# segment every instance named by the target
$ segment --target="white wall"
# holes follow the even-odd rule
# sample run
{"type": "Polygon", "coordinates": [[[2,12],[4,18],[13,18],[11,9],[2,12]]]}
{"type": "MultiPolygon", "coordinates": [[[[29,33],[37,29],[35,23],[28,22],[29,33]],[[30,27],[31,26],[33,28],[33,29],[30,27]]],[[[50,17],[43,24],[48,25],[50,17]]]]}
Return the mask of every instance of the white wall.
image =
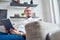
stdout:
{"type": "MultiPolygon", "coordinates": [[[[60,0],[56,0],[58,1],[59,13],[59,21],[60,19],[60,0]]],[[[60,25],[60,20],[59,22],[59,27],[60,25]]]]}
{"type": "Polygon", "coordinates": [[[42,6],[42,11],[43,21],[47,22],[51,22],[52,24],[52,20],[51,11],[50,4],[50,0],[41,0],[42,6]]]}
{"type": "Polygon", "coordinates": [[[53,0],[54,8],[54,12],[56,24],[59,24],[59,9],[58,4],[58,0],[53,0]]]}
{"type": "MultiPolygon", "coordinates": [[[[15,8],[10,6],[9,4],[11,3],[8,2],[0,2],[0,9],[7,9],[8,11],[7,19],[8,18],[11,16],[15,16],[13,15],[17,13],[21,14],[23,12],[24,8],[20,9],[22,8],[16,7],[15,8]]],[[[42,10],[41,12],[42,8],[41,10],[41,4],[40,0],[33,0],[34,4],[38,4],[38,6],[34,8],[33,7],[33,11],[37,14],[35,15],[41,18],[42,18],[42,10]]],[[[30,3],[30,0],[29,1],[27,0],[21,0],[21,3],[26,2],[30,3]]]]}
{"type": "Polygon", "coordinates": [[[48,22],[59,24],[59,10],[57,0],[41,0],[42,6],[42,12],[43,18],[42,16],[43,20],[43,21],[48,22]]]}

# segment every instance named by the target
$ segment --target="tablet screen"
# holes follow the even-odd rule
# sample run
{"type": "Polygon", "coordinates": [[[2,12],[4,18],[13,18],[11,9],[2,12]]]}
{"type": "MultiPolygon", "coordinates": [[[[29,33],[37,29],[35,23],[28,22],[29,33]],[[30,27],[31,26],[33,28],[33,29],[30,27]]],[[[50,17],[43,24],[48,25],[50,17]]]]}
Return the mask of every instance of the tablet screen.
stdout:
{"type": "Polygon", "coordinates": [[[9,19],[5,19],[1,21],[3,22],[2,23],[7,30],[9,30],[11,29],[9,28],[14,29],[12,24],[11,23],[9,19]]]}

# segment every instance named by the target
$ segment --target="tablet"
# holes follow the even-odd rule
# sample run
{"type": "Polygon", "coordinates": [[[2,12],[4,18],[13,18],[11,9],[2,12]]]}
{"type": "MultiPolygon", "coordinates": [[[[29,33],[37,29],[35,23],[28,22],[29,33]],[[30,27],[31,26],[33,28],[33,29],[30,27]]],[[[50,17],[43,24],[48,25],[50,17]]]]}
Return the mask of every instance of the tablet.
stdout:
{"type": "Polygon", "coordinates": [[[7,30],[14,29],[13,25],[12,25],[10,20],[8,19],[4,19],[3,18],[2,23],[6,29],[7,30]]]}

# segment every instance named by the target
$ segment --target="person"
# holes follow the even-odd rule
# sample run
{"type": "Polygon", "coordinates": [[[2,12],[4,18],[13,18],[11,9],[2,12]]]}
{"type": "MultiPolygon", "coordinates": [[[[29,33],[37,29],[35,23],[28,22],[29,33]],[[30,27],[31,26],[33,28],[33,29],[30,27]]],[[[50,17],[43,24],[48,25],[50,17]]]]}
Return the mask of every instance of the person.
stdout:
{"type": "MultiPolygon", "coordinates": [[[[26,20],[24,21],[26,24],[26,21],[31,19],[32,13],[31,7],[26,7],[24,11],[25,17],[26,15],[26,20]]],[[[25,37],[24,38],[26,37],[26,33],[25,30],[22,31],[20,29],[20,31],[12,29],[10,30],[11,34],[21,35],[25,37]]],[[[24,25],[23,24],[24,28],[25,29],[25,24],[24,25]]]]}
{"type": "MultiPolygon", "coordinates": [[[[31,7],[26,7],[24,11],[24,13],[26,17],[26,20],[22,23],[26,23],[22,25],[22,26],[20,25],[22,28],[23,25],[24,29],[25,29],[25,26],[28,21],[30,20],[31,22],[32,16],[31,18],[32,14],[32,10],[31,7]]],[[[26,40],[26,32],[27,31],[23,30],[18,31],[17,29],[10,29],[10,33],[12,34],[15,34],[17,36],[22,36],[21,40],[22,39],[26,40]]],[[[9,32],[7,31],[9,30],[5,30],[5,33],[9,32]]],[[[10,37],[12,38],[13,35],[10,37]]],[[[20,28],[20,29],[21,29],[21,28],[20,28]]]]}
{"type": "MultiPolygon", "coordinates": [[[[31,17],[32,13],[31,7],[26,7],[24,11],[24,13],[26,17],[26,19],[29,19],[31,17]]],[[[21,33],[16,30],[11,29],[11,33],[13,34],[17,34],[20,35],[21,33]]],[[[24,35],[26,35],[26,33],[21,34],[24,35]]]]}
{"type": "MultiPolygon", "coordinates": [[[[5,38],[3,36],[2,38],[6,39],[6,38],[10,39],[8,38],[12,39],[12,38],[16,39],[17,38],[22,40],[26,40],[26,32],[27,31],[23,30],[18,31],[18,30],[14,28],[15,29],[10,29],[10,31],[9,31],[4,27],[3,31],[4,30],[2,33],[0,31],[0,35],[3,34],[8,34],[10,35],[6,35],[5,38]]],[[[26,15],[26,21],[25,19],[24,23],[27,23],[25,22],[31,18],[32,11],[30,7],[26,7],[24,11],[25,17],[26,15]]],[[[20,24],[21,27],[23,26],[25,30],[25,24],[21,26],[20,24]]],[[[20,29],[21,29],[22,28],[20,28],[20,29]]]]}

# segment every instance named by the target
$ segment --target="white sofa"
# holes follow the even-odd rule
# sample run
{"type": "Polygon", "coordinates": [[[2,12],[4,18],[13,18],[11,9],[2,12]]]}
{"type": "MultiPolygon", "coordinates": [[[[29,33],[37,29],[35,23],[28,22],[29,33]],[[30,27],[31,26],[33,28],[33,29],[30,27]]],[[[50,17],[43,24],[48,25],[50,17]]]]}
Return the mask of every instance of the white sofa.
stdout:
{"type": "MultiPolygon", "coordinates": [[[[46,36],[49,32],[50,40],[53,40],[55,38],[58,40],[58,37],[54,37],[55,35],[54,34],[58,35],[57,34],[59,34],[60,35],[59,33],[60,31],[59,25],[51,23],[40,21],[33,21],[35,22],[31,22],[27,24],[26,23],[25,30],[26,28],[27,37],[26,35],[27,40],[46,40],[46,36]],[[58,33],[57,32],[58,30],[58,33]]],[[[60,38],[60,37],[59,36],[59,38],[60,38]]]]}

